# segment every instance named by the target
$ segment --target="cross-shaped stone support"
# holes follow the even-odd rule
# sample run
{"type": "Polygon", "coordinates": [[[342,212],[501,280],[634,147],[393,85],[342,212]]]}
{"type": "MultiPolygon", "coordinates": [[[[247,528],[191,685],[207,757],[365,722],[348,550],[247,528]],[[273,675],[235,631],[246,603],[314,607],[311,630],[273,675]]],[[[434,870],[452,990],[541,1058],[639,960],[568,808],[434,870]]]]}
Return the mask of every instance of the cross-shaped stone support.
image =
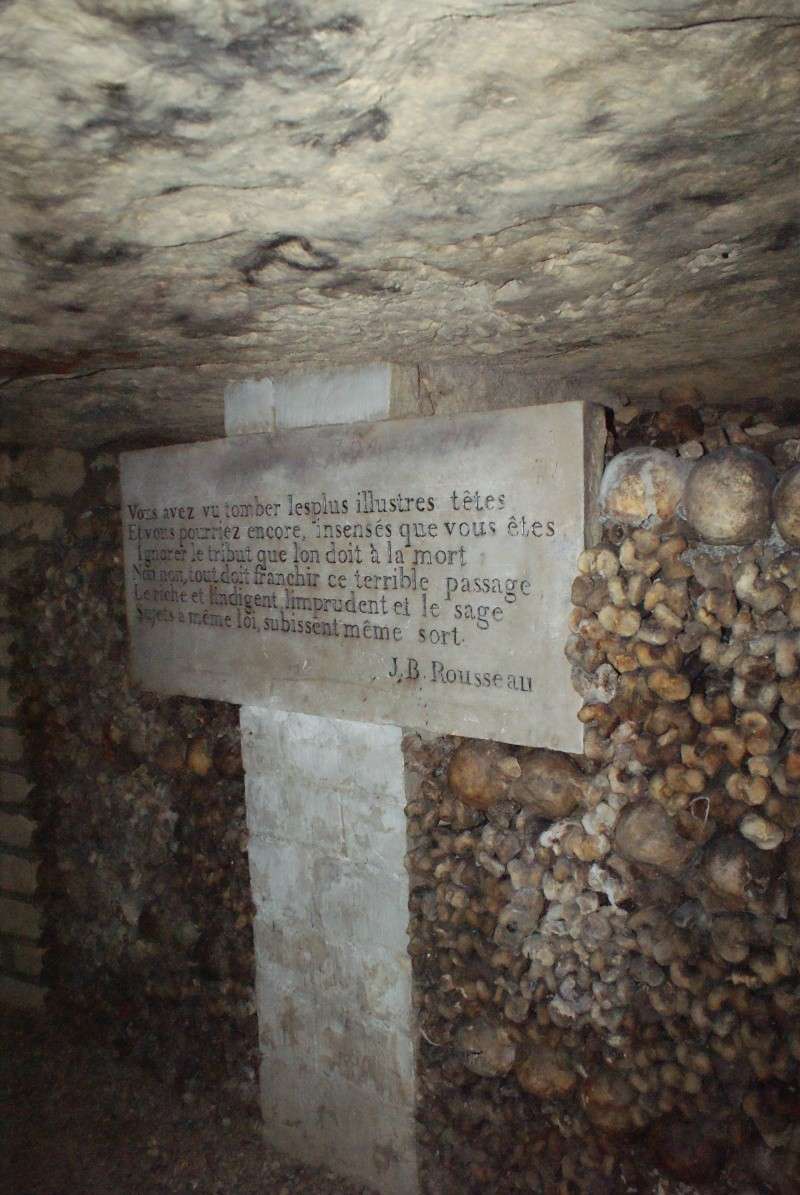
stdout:
{"type": "MultiPolygon", "coordinates": [[[[414,1195],[418,1188],[415,1136],[415,1074],[410,962],[407,951],[408,889],[401,729],[243,705],[241,721],[255,918],[256,984],[261,1060],[261,1097],[266,1136],[272,1144],[309,1164],[324,1164],[387,1195],[414,1195]]],[[[400,406],[407,415],[415,372],[376,365],[357,371],[307,377],[288,383],[250,382],[229,387],[226,396],[226,432],[233,435],[323,424],[388,419],[400,406]]]]}

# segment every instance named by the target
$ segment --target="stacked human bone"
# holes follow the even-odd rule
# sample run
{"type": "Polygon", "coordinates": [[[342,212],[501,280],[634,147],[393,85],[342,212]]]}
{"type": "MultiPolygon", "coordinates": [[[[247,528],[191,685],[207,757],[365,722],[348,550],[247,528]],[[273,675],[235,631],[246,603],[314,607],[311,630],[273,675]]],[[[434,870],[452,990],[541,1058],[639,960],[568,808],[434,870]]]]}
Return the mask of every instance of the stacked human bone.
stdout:
{"type": "Polygon", "coordinates": [[[495,1191],[615,1192],[634,1181],[641,1190],[687,1191],[686,1183],[717,1183],[713,1190],[796,1192],[800,1187],[797,1086],[800,1075],[800,671],[800,466],[777,479],[767,458],[735,445],[691,461],[654,448],[633,449],[611,459],[602,484],[603,541],[579,558],[567,652],[584,705],[585,755],[581,758],[475,742],[410,742],[409,761],[420,777],[411,801],[412,945],[420,1002],[422,1096],[440,1164],[439,1189],[490,1181],[495,1191]]]}

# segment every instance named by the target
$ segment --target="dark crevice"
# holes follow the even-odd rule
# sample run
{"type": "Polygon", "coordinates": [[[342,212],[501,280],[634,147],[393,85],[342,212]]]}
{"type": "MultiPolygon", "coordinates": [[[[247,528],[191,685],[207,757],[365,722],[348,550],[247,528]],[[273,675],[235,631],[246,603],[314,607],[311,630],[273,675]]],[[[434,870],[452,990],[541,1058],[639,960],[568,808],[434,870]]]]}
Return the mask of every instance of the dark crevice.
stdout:
{"type": "Polygon", "coordinates": [[[682,32],[702,28],[738,24],[763,22],[772,24],[777,28],[789,28],[796,27],[800,22],[792,21],[785,21],[785,14],[758,14],[754,15],[717,18],[675,25],[649,26],[633,26],[623,30],[626,34],[637,33],[682,32]]]}
{"type": "Polygon", "coordinates": [[[315,248],[306,237],[295,234],[282,234],[258,245],[249,253],[235,263],[242,273],[248,285],[256,285],[258,281],[258,274],[270,265],[277,263],[301,272],[314,273],[335,269],[339,263],[335,256],[322,250],[315,248]]]}
{"type": "Polygon", "coordinates": [[[169,249],[194,246],[213,243],[225,240],[243,234],[247,229],[237,229],[224,234],[212,237],[195,240],[190,240],[183,242],[160,244],[152,247],[155,249],[169,249]]]}

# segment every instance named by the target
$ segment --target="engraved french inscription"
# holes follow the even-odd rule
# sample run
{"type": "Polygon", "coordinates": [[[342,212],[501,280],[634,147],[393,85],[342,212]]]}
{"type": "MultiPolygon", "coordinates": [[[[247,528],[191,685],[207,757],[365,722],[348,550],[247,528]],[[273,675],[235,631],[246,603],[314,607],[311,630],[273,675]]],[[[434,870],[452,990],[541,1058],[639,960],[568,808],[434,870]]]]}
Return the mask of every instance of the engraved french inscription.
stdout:
{"type": "Polygon", "coordinates": [[[597,416],[578,402],[462,416],[303,429],[124,454],[123,463],[123,518],[127,599],[134,671],[141,683],[156,690],[370,721],[387,722],[572,751],[582,750],[582,737],[564,649],[575,560],[584,544],[587,501],[598,468],[590,451],[597,416]]]}

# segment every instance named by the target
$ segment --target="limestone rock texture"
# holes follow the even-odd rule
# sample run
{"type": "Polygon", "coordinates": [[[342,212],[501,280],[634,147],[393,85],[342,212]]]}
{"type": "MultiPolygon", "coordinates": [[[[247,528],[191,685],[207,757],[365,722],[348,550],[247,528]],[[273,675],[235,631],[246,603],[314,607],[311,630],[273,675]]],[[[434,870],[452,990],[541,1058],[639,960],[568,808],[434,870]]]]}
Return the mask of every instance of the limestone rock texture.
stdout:
{"type": "Polygon", "coordinates": [[[442,369],[452,362],[502,363],[533,402],[568,384],[647,401],[691,381],[711,403],[788,400],[798,379],[796,166],[800,8],[796,0],[673,0],[645,7],[638,0],[522,2],[503,0],[144,0],[6,0],[0,7],[3,286],[0,298],[0,378],[5,432],[17,442],[88,444],[134,437],[176,441],[222,434],[221,394],[228,381],[381,359],[442,369]]]}

